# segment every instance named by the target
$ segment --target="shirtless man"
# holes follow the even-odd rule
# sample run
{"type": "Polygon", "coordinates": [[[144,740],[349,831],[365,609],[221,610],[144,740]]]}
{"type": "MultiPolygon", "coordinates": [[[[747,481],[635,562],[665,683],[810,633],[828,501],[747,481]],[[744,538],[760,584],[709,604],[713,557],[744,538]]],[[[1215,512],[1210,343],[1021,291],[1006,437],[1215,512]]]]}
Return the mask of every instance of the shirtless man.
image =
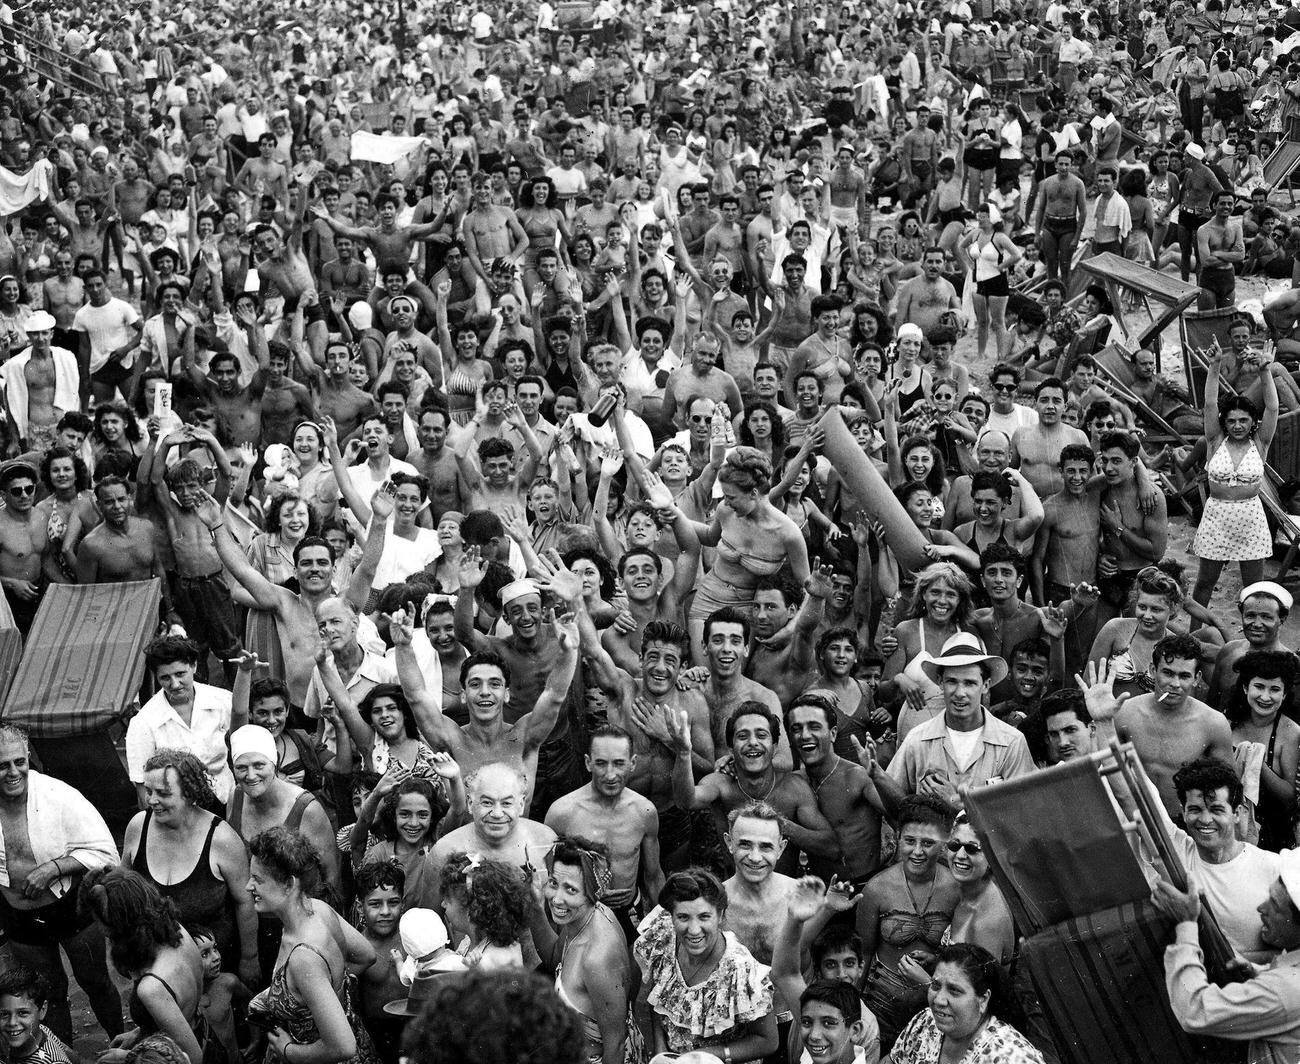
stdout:
{"type": "Polygon", "coordinates": [[[1088,438],[1082,431],[1064,423],[1061,418],[1065,403],[1066,387],[1059,378],[1047,378],[1037,384],[1034,390],[1034,404],[1039,416],[1038,425],[1018,428],[1012,436],[1012,462],[1032,485],[1040,498],[1045,499],[1061,491],[1064,482],[1058,464],[1063,449],[1070,444],[1088,445],[1088,438]]]}
{"type": "Polygon", "coordinates": [[[80,340],[73,328],[73,322],[77,312],[85,303],[86,297],[82,280],[73,274],[73,256],[70,250],[59,250],[54,257],[55,274],[45,279],[42,286],[45,299],[45,308],[55,319],[54,345],[76,353],[80,340]]]}
{"type": "Polygon", "coordinates": [[[1190,273],[1192,250],[1196,249],[1199,263],[1200,249],[1198,230],[1208,221],[1213,210],[1213,198],[1223,188],[1217,176],[1205,163],[1205,149],[1194,142],[1184,149],[1184,165],[1179,175],[1180,185],[1178,236],[1181,251],[1180,268],[1182,280],[1187,281],[1190,273]]]}
{"type": "MultiPolygon", "coordinates": [[[[750,620],[746,613],[733,607],[723,607],[706,617],[703,629],[704,659],[709,675],[700,690],[709,708],[714,750],[723,750],[726,745],[726,725],[736,708],[744,702],[756,702],[764,706],[775,716],[781,712],[780,700],[775,693],[743,673],[749,653],[751,630],[750,620]]],[[[778,747],[773,753],[773,762],[777,770],[793,770],[792,754],[787,747],[778,747]]]]}
{"type": "MultiPolygon", "coordinates": [[[[711,809],[720,832],[725,829],[729,813],[755,799],[767,802],[780,814],[782,834],[809,857],[810,866],[829,875],[840,859],[839,847],[830,825],[817,807],[815,795],[806,778],[777,768],[772,759],[780,738],[780,719],[757,702],[746,702],[737,707],[727,722],[725,736],[732,758],[728,771],[711,771],[697,784],[693,776],[690,722],[685,713],[665,714],[673,727],[672,737],[675,754],[672,783],[674,803],[681,809],[711,809]]],[[[780,866],[785,870],[794,870],[800,865],[793,849],[783,856],[780,866]]]]}
{"type": "Polygon", "coordinates": [[[574,836],[603,843],[608,847],[612,879],[601,901],[612,909],[630,942],[635,938],[635,921],[630,912],[640,897],[642,914],[653,906],[665,879],[659,861],[659,815],[652,802],[627,786],[637,762],[632,735],[620,728],[605,724],[593,730],[585,763],[591,782],[556,800],[547,814],[545,824],[560,836],[574,836]]]}
{"type": "Polygon", "coordinates": [[[687,404],[699,396],[715,403],[725,402],[730,410],[739,410],[742,406],[738,385],[732,375],[717,367],[720,344],[716,336],[702,332],[693,337],[687,364],[671,373],[665,386],[662,416],[665,422],[671,421],[678,429],[687,426],[687,404]]]}
{"type": "Polygon", "coordinates": [[[1239,598],[1239,609],[1242,621],[1243,638],[1229,641],[1218,650],[1211,679],[1211,704],[1222,707],[1229,704],[1236,682],[1235,663],[1250,651],[1277,651],[1295,653],[1281,641],[1282,628],[1293,604],[1293,595],[1279,584],[1269,581],[1259,581],[1242,589],[1239,598]]]}
{"type": "Polygon", "coordinates": [[[45,450],[54,444],[60,418],[66,413],[79,411],[79,375],[76,357],[71,351],[51,347],[56,321],[48,312],[34,311],[23,324],[31,345],[12,358],[3,368],[4,391],[9,422],[22,449],[45,450]]]}
{"type": "MultiPolygon", "coordinates": [[[[253,600],[254,606],[274,614],[285,665],[285,679],[293,706],[304,707],[316,664],[316,653],[322,638],[317,615],[318,608],[334,595],[332,585],[335,563],[328,544],[318,537],[305,537],[294,550],[294,567],[299,589],[296,593],[269,580],[253,567],[226,525],[222,509],[209,497],[198,507],[197,514],[215,546],[217,560],[253,600]]],[[[348,602],[359,610],[365,606],[386,539],[386,522],[395,507],[390,491],[376,492],[370,503],[375,518],[361,558],[344,593],[348,602]]]]}
{"type": "Polygon", "coordinates": [[[830,593],[831,566],[814,564],[800,603],[797,589],[778,577],[760,577],[754,593],[753,640],[746,668],[747,675],[776,694],[783,704],[803,690],[815,665],[815,641],[824,613],[824,604],[830,593]],[[792,631],[785,630],[792,622],[792,631]]]}
{"type": "Polygon", "coordinates": [[[77,582],[82,584],[142,581],[156,577],[160,579],[165,613],[171,614],[170,591],[165,570],[157,548],[157,529],[151,522],[133,515],[131,504],[133,492],[126,481],[116,476],[105,476],[96,483],[94,495],[104,521],[89,532],[76,548],[77,582]]]}
{"type": "Polygon", "coordinates": [[[453,450],[446,445],[450,419],[447,411],[439,407],[421,409],[417,425],[417,436],[422,449],[407,456],[410,462],[429,483],[429,500],[432,519],[436,526],[445,513],[453,511],[463,514],[470,510],[470,492],[465,482],[453,450]]]}
{"type": "MultiPolygon", "coordinates": [[[[997,429],[985,429],[980,435],[976,444],[975,452],[978,470],[1000,475],[1010,467],[1011,453],[1011,441],[1007,434],[997,429]]],[[[975,518],[972,496],[972,474],[963,474],[953,480],[946,503],[942,527],[951,532],[961,525],[975,518]]],[[[1017,521],[1023,514],[1023,503],[1018,482],[1012,481],[1012,502],[1003,508],[1003,519],[1017,521]]]]}
{"type": "Polygon", "coordinates": [[[374,206],[379,220],[378,226],[352,227],[331,216],[322,206],[315,207],[312,212],[336,234],[349,237],[358,243],[372,248],[376,261],[376,277],[382,277],[390,271],[399,271],[405,274],[409,269],[412,252],[416,244],[430,240],[448,241],[443,229],[445,211],[432,221],[406,226],[397,226],[399,204],[390,194],[376,197],[374,206]]]}
{"type": "Polygon", "coordinates": [[[939,247],[926,248],[922,258],[922,275],[904,281],[897,292],[898,308],[895,320],[899,325],[910,322],[918,326],[924,335],[942,324],[944,315],[951,311],[961,312],[961,300],[952,284],[942,276],[946,257],[939,247]]]}
{"type": "Polygon", "coordinates": [[[1203,757],[1213,757],[1233,764],[1231,728],[1224,714],[1192,697],[1191,693],[1196,684],[1201,652],[1200,644],[1189,635],[1173,635],[1158,642],[1151,655],[1155,675],[1155,691],[1126,700],[1126,695],[1119,695],[1121,706],[1115,716],[1116,729],[1121,742],[1132,742],[1148,775],[1155,784],[1170,816],[1179,817],[1181,808],[1173,781],[1174,774],[1187,762],[1203,757]]]}
{"type": "MultiPolygon", "coordinates": [[[[302,245],[303,227],[302,210],[294,210],[288,240],[283,239],[273,226],[264,224],[254,227],[252,240],[258,274],[264,286],[274,287],[284,297],[284,316],[286,324],[300,308],[304,317],[304,331],[314,363],[324,365],[324,353],[328,335],[325,309],[320,300],[315,281],[302,245]]],[[[305,203],[305,193],[299,193],[301,202],[305,203]]]]}
{"type": "Polygon", "coordinates": [[[744,232],[740,225],[740,204],[738,198],[729,194],[719,198],[720,219],[705,233],[702,261],[710,264],[717,258],[723,258],[729,263],[733,276],[743,278],[745,261],[744,232]]]}
{"type": "MultiPolygon", "coordinates": [[[[400,609],[391,618],[390,633],[395,646],[398,674],[423,736],[438,749],[446,749],[468,774],[490,763],[508,764],[527,777],[524,812],[529,810],[536,780],[539,751],[556,724],[569,691],[577,661],[578,631],[574,617],[555,617],[545,685],[526,712],[507,723],[505,712],[512,695],[512,679],[517,676],[502,655],[475,646],[460,667],[460,681],[470,722],[459,726],[442,714],[442,689],[428,689],[412,646],[413,618],[400,609]]],[[[572,596],[581,596],[581,584],[565,571],[561,580],[550,582],[545,588],[572,608],[572,596]]],[[[518,581],[532,586],[516,596],[506,586],[501,597],[524,606],[535,606],[536,623],[540,624],[540,587],[531,581],[518,581]]],[[[534,610],[527,613],[532,622],[534,610]]]]}
{"type": "Polygon", "coordinates": [[[26,462],[14,462],[0,471],[0,494],[4,496],[5,507],[0,510],[0,581],[18,629],[25,635],[29,632],[47,582],[64,580],[49,545],[46,523],[34,517],[33,508],[39,478],[35,467],[26,462]]]}
{"type": "Polygon", "coordinates": [[[1064,489],[1044,502],[1044,520],[1037,533],[1029,574],[1035,602],[1055,604],[1068,599],[1072,585],[1095,582],[1100,542],[1100,514],[1098,493],[1088,488],[1094,466],[1094,454],[1088,445],[1071,444],[1063,449],[1058,462],[1064,489]]]}
{"type": "Polygon", "coordinates": [[[318,420],[319,416],[309,389],[288,375],[293,356],[289,346],[273,340],[268,347],[265,373],[261,398],[260,439],[262,444],[291,444],[294,427],[304,419],[318,420]]]}
{"type": "Polygon", "coordinates": [[[1235,288],[1236,268],[1245,261],[1245,242],[1240,218],[1231,217],[1236,201],[1234,191],[1221,189],[1212,195],[1211,203],[1214,213],[1196,232],[1196,241],[1200,269],[1198,279],[1201,289],[1198,307],[1203,310],[1230,307],[1235,304],[1235,288]]]}
{"type": "MultiPolygon", "coordinates": [[[[785,922],[787,898],[796,880],[776,870],[788,846],[783,834],[783,817],[765,801],[748,801],[729,811],[724,841],[733,863],[734,874],[723,883],[727,898],[726,926],[761,964],[771,965],[777,930],[785,922]]],[[[774,1006],[778,1014],[788,1010],[791,1003],[778,1000],[774,1006]]]]}
{"type": "Polygon", "coordinates": [[[1163,493],[1153,487],[1139,458],[1140,442],[1137,436],[1126,432],[1110,432],[1101,437],[1099,461],[1106,484],[1100,496],[1101,554],[1098,564],[1098,583],[1102,597],[1098,605],[1097,622],[1099,626],[1122,613],[1128,605],[1129,594],[1141,570],[1163,559],[1168,540],[1167,506],[1163,493]]]}
{"type": "MultiPolygon", "coordinates": [[[[869,771],[854,761],[835,753],[837,711],[827,698],[809,693],[796,698],[785,712],[784,721],[792,744],[798,748],[803,774],[810,784],[819,810],[830,824],[837,840],[840,859],[834,875],[859,887],[881,867],[881,829],[886,808],[869,771]]],[[[865,742],[854,739],[855,750],[875,750],[869,737],[865,742]]]]}
{"type": "Polygon", "coordinates": [[[359,428],[364,418],[377,412],[373,397],[353,384],[350,378],[351,358],[349,346],[341,341],[333,341],[326,346],[324,371],[311,378],[315,403],[321,414],[332,418],[341,437],[347,439],[359,428]]]}
{"type": "Polygon", "coordinates": [[[681,604],[693,589],[698,571],[700,545],[692,524],[679,509],[673,507],[673,529],[682,552],[677,558],[671,580],[664,582],[664,564],[658,553],[648,548],[630,547],[618,560],[617,571],[627,599],[627,610],[636,622],[636,629],[625,632],[614,626],[606,628],[601,637],[602,644],[616,664],[632,675],[638,674],[642,634],[646,625],[655,620],[678,622],[682,619],[681,604]]]}
{"type": "Polygon", "coordinates": [[[1059,151],[1055,157],[1055,173],[1047,177],[1038,188],[1034,227],[1039,236],[1049,279],[1058,279],[1068,285],[1075,248],[1086,220],[1087,205],[1085,184],[1073,171],[1073,154],[1067,151],[1059,151]]]}
{"type": "MultiPolygon", "coordinates": [[[[250,443],[255,447],[260,446],[262,426],[262,397],[268,376],[264,370],[255,373],[247,386],[239,387],[240,364],[237,356],[227,350],[212,354],[206,376],[195,362],[193,345],[184,345],[182,367],[190,382],[207,403],[211,404],[223,419],[233,440],[250,443]]],[[[236,313],[236,320],[248,333],[250,350],[256,354],[260,363],[264,363],[269,353],[263,328],[255,313],[245,304],[236,313]]]]}
{"type": "Polygon", "coordinates": [[[528,245],[528,238],[514,212],[493,203],[490,176],[479,172],[472,180],[472,209],[464,218],[463,231],[466,255],[472,267],[487,285],[491,283],[488,268],[496,259],[503,258],[515,263],[521,261],[528,245]]]}
{"type": "Polygon", "coordinates": [[[7,959],[41,972],[50,983],[46,1024],[70,1045],[73,1034],[64,962],[58,951],[62,946],[75,977],[88,997],[95,1016],[110,1038],[123,1033],[121,1000],[107,970],[103,930],[94,921],[85,927],[77,917],[77,877],[93,869],[113,867],[119,860],[111,832],[95,806],[75,788],[31,768],[28,732],[14,724],[0,722],[0,838],[4,839],[5,869],[0,878],[0,896],[3,900],[0,930],[6,937],[7,959]],[[34,835],[29,813],[40,810],[40,831],[34,835]]]}
{"type": "Polygon", "coordinates": [[[671,622],[651,621],[642,634],[641,675],[636,679],[617,667],[601,646],[585,609],[579,615],[584,660],[590,670],[589,681],[606,693],[611,703],[609,718],[632,735],[636,761],[628,785],[654,802],[660,818],[662,864],[667,871],[683,867],[692,835],[690,818],[685,808],[673,808],[672,770],[675,760],[673,727],[668,720],[684,713],[688,721],[691,771],[700,776],[713,771],[715,750],[710,726],[709,708],[698,691],[678,691],[677,679],[688,656],[688,636],[682,628],[671,622]]]}
{"type": "MultiPolygon", "coordinates": [[[[471,822],[450,832],[438,840],[428,857],[433,896],[428,904],[436,910],[441,903],[441,872],[452,854],[471,853],[520,869],[540,891],[545,878],[545,855],[556,839],[556,833],[544,824],[525,817],[527,780],[515,765],[488,762],[465,779],[471,822]]],[[[529,932],[521,942],[525,967],[535,967],[540,960],[529,932]]]]}
{"type": "Polygon", "coordinates": [[[289,202],[289,175],[285,166],[274,158],[277,147],[277,137],[268,130],[258,138],[258,156],[248,158],[235,178],[235,188],[256,201],[264,195],[272,195],[282,205],[287,206],[289,202]]]}
{"type": "MultiPolygon", "coordinates": [[[[867,181],[863,173],[853,165],[855,152],[850,144],[841,144],[836,153],[836,166],[830,171],[822,188],[823,204],[825,215],[832,224],[850,232],[856,232],[860,219],[866,219],[867,181]]],[[[934,154],[932,144],[930,154],[934,154]]]]}

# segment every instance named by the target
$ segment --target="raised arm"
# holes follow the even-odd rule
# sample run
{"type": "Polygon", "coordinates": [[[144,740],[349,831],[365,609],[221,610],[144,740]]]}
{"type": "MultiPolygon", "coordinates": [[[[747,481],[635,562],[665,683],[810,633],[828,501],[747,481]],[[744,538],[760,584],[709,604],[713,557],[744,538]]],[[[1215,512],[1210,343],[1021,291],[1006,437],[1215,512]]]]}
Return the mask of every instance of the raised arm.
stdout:
{"type": "Polygon", "coordinates": [[[414,612],[400,609],[391,614],[389,629],[394,646],[398,677],[413,712],[419,732],[432,746],[444,746],[456,756],[461,746],[460,729],[443,715],[440,693],[430,693],[412,645],[414,626],[414,612]]]}
{"type": "Polygon", "coordinates": [[[281,605],[281,593],[283,589],[278,588],[252,566],[225,523],[222,507],[213,496],[205,493],[196,509],[197,516],[212,533],[214,545],[224,567],[250,596],[258,608],[270,611],[278,611],[281,605]]]}

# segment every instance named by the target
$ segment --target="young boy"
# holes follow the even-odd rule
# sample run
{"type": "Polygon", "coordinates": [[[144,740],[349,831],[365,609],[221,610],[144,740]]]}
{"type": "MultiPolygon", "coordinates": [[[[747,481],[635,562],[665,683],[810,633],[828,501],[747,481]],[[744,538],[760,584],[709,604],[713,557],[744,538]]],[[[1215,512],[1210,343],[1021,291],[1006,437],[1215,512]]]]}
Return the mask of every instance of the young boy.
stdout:
{"type": "Polygon", "coordinates": [[[746,408],[758,397],[755,378],[763,348],[775,329],[781,322],[785,306],[784,293],[778,288],[774,297],[774,312],[763,329],[756,333],[753,314],[744,308],[733,311],[729,324],[718,321],[718,306],[726,299],[726,293],[718,292],[704,311],[703,328],[712,330],[719,340],[721,347],[720,366],[724,366],[734,379],[740,392],[743,403],[746,408]]]}
{"type": "Polygon", "coordinates": [[[198,924],[186,927],[199,950],[204,966],[204,993],[200,1005],[209,1026],[224,1047],[229,1064],[242,1064],[238,1045],[234,1014],[236,1005],[243,1006],[250,998],[250,992],[235,974],[221,971],[222,956],[212,931],[198,924]]]}
{"type": "MultiPolygon", "coordinates": [[[[195,512],[206,495],[205,483],[219,505],[224,506],[229,491],[231,467],[224,448],[207,431],[187,425],[182,431],[171,433],[158,442],[150,465],[148,452],[141,463],[139,477],[151,484],[153,500],[164,516],[167,535],[175,556],[176,570],[173,602],[188,635],[200,644],[201,651],[196,678],[206,683],[208,650],[228,664],[241,650],[230,592],[222,577],[222,563],[214,545],[212,533],[195,512]],[[196,443],[205,445],[215,464],[215,470],[187,457],[168,469],[168,453],[175,447],[187,447],[196,443]]],[[[234,668],[228,665],[228,688],[233,681],[234,668]]]]}
{"type": "Polygon", "coordinates": [[[1010,678],[1016,692],[1009,698],[993,705],[989,709],[994,716],[1018,729],[1024,734],[1036,763],[1046,764],[1046,736],[1041,715],[1041,701],[1048,688],[1051,652],[1048,644],[1043,638],[1035,636],[1021,640],[1012,650],[1010,661],[1010,678]]]}
{"type": "Polygon", "coordinates": [[[812,950],[815,981],[805,985],[799,957],[799,942],[806,923],[821,923],[851,908],[851,890],[836,884],[824,892],[822,881],[813,876],[796,880],[787,899],[787,914],[777,934],[772,957],[771,977],[782,999],[797,1003],[788,1039],[788,1060],[814,1064],[876,1064],[880,1059],[879,1025],[873,1014],[862,1004],[860,983],[865,976],[861,941],[851,929],[832,924],[817,935],[812,950]]]}
{"type": "Polygon", "coordinates": [[[0,1043],[4,1048],[3,1059],[9,1064],[80,1064],[80,1057],[43,1024],[48,1005],[48,985],[40,974],[21,964],[14,964],[0,974],[0,1043]]]}
{"type": "Polygon", "coordinates": [[[385,1012],[384,1007],[388,1002],[401,999],[406,995],[394,956],[401,948],[399,929],[406,876],[402,868],[394,863],[376,860],[365,862],[355,876],[356,896],[361,907],[363,935],[375,949],[375,960],[360,973],[361,1015],[374,1040],[376,1049],[383,1064],[396,1064],[403,1024],[385,1012]]]}

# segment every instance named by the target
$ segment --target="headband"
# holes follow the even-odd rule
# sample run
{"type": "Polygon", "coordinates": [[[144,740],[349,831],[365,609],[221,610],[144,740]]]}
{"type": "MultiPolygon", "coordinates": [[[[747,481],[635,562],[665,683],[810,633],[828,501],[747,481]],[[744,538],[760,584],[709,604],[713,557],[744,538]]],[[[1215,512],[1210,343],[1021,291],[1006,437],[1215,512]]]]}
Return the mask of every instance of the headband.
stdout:
{"type": "MultiPolygon", "coordinates": [[[[569,844],[577,848],[585,893],[597,903],[609,890],[612,879],[612,871],[605,856],[576,844],[573,840],[568,840],[569,844]]],[[[559,842],[547,852],[545,863],[548,874],[552,874],[556,858],[559,842]]]]}

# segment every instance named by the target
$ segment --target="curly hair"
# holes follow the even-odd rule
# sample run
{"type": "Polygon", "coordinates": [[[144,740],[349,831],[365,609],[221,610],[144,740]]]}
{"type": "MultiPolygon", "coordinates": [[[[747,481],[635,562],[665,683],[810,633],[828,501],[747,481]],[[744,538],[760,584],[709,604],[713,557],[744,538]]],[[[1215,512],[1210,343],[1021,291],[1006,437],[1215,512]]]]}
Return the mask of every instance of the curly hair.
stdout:
{"type": "Polygon", "coordinates": [[[936,562],[927,566],[917,574],[915,587],[907,615],[910,620],[924,618],[926,612],[925,593],[939,583],[947,583],[958,595],[958,604],[952,621],[964,630],[969,626],[973,612],[972,585],[964,571],[951,562],[936,562]]]}
{"type": "Polygon", "coordinates": [[[78,895],[79,912],[88,913],[103,927],[110,946],[110,956],[114,965],[123,976],[129,978],[150,967],[162,947],[178,947],[182,940],[182,928],[174,901],[163,896],[153,884],[133,870],[112,867],[92,870],[83,878],[78,895]]]}
{"type": "Polygon", "coordinates": [[[529,882],[521,876],[519,869],[501,862],[483,859],[477,854],[457,852],[449,855],[441,873],[441,889],[444,894],[454,890],[464,899],[467,916],[476,929],[494,946],[508,946],[517,942],[530,921],[534,903],[529,882]]]}
{"type": "Polygon", "coordinates": [[[26,998],[38,1007],[44,1007],[49,999],[49,989],[47,980],[37,971],[22,964],[14,962],[5,971],[0,973],[0,997],[9,996],[26,998]]]}
{"type": "Polygon", "coordinates": [[[1288,705],[1300,677],[1300,666],[1291,652],[1252,650],[1241,657],[1233,666],[1237,676],[1226,713],[1230,724],[1235,725],[1247,722],[1252,715],[1246,696],[1246,689],[1253,679],[1280,680],[1284,689],[1282,706],[1288,705]]]}
{"type": "Polygon", "coordinates": [[[616,575],[613,567],[602,551],[592,546],[580,545],[563,552],[562,559],[565,565],[571,568],[574,562],[581,559],[591,562],[597,570],[599,578],[599,596],[607,602],[614,597],[616,590],[616,575]]]}
{"type": "Polygon", "coordinates": [[[769,458],[753,447],[739,446],[726,455],[722,468],[717,476],[719,482],[733,485],[741,491],[756,491],[765,494],[770,490],[772,477],[772,464],[769,458]]]}
{"type": "Polygon", "coordinates": [[[377,889],[393,889],[400,895],[404,893],[406,877],[403,867],[395,860],[376,860],[366,861],[354,874],[355,897],[359,900],[364,900],[367,894],[377,889]]]}
{"type": "Polygon", "coordinates": [[[173,748],[164,748],[157,751],[145,762],[145,772],[170,769],[175,770],[180,786],[181,796],[192,806],[211,809],[216,802],[210,775],[201,761],[191,752],[173,748]]]}
{"type": "Polygon", "coordinates": [[[518,969],[483,970],[473,968],[461,978],[440,983],[418,1020],[410,1024],[401,1042],[404,1055],[421,1064],[530,1064],[539,1060],[552,1064],[581,1064],[586,1058],[586,1043],[576,1013],[563,1004],[550,981],[536,973],[518,969]]]}
{"type": "Polygon", "coordinates": [[[307,509],[307,529],[303,537],[317,536],[319,532],[319,518],[312,504],[295,492],[286,492],[276,497],[266,510],[265,519],[265,528],[268,533],[279,535],[281,531],[282,514],[286,506],[295,506],[300,503],[305,504],[307,509]]]}
{"type": "Polygon", "coordinates": [[[89,488],[91,481],[89,469],[83,459],[65,447],[56,446],[45,452],[40,465],[40,476],[43,483],[49,488],[53,487],[50,478],[50,471],[54,461],[61,459],[69,459],[73,462],[74,470],[75,490],[79,492],[89,488]]]}
{"type": "Polygon", "coordinates": [[[904,478],[910,481],[911,475],[906,466],[907,456],[915,449],[927,449],[932,457],[932,466],[923,481],[936,499],[943,499],[947,477],[946,465],[942,454],[930,438],[923,435],[913,435],[904,441],[899,449],[900,460],[904,465],[904,478]]]}
{"type": "Polygon", "coordinates": [[[129,1052],[126,1064],[187,1064],[188,1058],[177,1042],[165,1034],[156,1033],[139,1041],[129,1052]]]}
{"type": "Polygon", "coordinates": [[[321,897],[326,884],[321,856],[311,842],[299,832],[283,827],[274,827],[261,832],[248,842],[249,859],[256,859],[280,885],[287,885],[291,878],[298,878],[303,896],[321,897]]]}
{"type": "Polygon", "coordinates": [[[404,780],[383,800],[374,822],[375,832],[380,838],[390,841],[397,839],[396,812],[402,796],[413,794],[423,796],[429,804],[431,815],[428,838],[430,842],[435,838],[437,826],[449,808],[447,801],[428,779],[417,776],[411,776],[404,780]]]}
{"type": "Polygon", "coordinates": [[[761,400],[756,400],[751,403],[745,411],[739,430],[739,442],[744,447],[756,447],[752,430],[749,424],[749,418],[755,412],[764,412],[769,416],[771,427],[771,450],[773,454],[783,453],[786,445],[786,435],[784,421],[772,404],[761,400]]]}

